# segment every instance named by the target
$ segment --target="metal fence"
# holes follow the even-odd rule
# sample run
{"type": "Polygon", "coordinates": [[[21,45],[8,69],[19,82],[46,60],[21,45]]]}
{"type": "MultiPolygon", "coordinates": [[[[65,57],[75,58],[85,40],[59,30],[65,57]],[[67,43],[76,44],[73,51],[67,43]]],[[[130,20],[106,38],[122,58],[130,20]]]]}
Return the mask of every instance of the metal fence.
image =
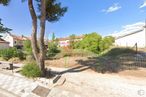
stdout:
{"type": "Polygon", "coordinates": [[[120,62],[120,66],[121,65],[126,67],[130,69],[131,68],[143,67],[146,68],[146,57],[143,56],[139,54],[136,54],[133,56],[128,55],[130,56],[124,56],[119,58],[120,60],[119,64],[120,62]]]}

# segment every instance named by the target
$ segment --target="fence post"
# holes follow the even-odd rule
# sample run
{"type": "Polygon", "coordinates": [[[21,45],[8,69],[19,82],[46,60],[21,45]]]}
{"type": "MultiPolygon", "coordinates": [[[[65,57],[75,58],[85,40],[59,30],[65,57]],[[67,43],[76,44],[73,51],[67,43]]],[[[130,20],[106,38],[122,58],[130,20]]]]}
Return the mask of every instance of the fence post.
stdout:
{"type": "Polygon", "coordinates": [[[137,43],[135,44],[136,48],[136,55],[138,51],[137,43]]]}

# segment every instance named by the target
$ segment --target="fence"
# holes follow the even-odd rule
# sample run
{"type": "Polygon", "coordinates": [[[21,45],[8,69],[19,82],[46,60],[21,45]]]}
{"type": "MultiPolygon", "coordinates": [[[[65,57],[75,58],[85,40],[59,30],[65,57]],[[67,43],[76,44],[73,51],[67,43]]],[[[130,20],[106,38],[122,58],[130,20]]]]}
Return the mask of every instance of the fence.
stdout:
{"type": "Polygon", "coordinates": [[[120,65],[121,65],[125,67],[130,69],[131,68],[143,67],[146,68],[146,57],[145,57],[141,55],[138,54],[134,56],[129,56],[131,55],[127,56],[123,56],[119,58],[121,60],[119,61],[120,65]]]}

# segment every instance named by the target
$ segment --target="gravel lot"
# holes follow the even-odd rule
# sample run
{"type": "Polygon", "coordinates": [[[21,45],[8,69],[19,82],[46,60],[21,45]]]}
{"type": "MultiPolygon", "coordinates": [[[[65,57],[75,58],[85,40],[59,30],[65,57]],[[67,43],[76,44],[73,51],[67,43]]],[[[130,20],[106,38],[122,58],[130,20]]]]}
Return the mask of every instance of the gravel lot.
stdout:
{"type": "MultiPolygon", "coordinates": [[[[140,78],[129,76],[123,77],[125,76],[120,76],[117,74],[102,74],[94,72],[85,71],[81,72],[78,72],[66,73],[62,75],[65,76],[67,81],[66,82],[63,86],[59,87],[65,90],[73,92],[77,94],[81,95],[81,97],[146,97],[146,77],[140,77],[140,78]]],[[[53,68],[56,70],[61,71],[65,69],[55,68],[53,68]]]]}

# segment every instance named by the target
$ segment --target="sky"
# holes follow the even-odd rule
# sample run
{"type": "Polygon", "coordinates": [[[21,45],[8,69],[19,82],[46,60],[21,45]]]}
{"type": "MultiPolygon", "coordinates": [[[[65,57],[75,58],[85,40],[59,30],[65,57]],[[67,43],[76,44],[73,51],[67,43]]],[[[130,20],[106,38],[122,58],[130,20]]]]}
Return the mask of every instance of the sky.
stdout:
{"type": "MultiPolygon", "coordinates": [[[[68,36],[72,34],[79,35],[85,34],[93,32],[96,32],[104,36],[117,32],[121,31],[122,30],[124,26],[137,23],[138,22],[144,22],[146,18],[146,0],[57,0],[62,3],[62,6],[64,6],[68,7],[68,11],[65,14],[58,22],[52,23],[46,23],[46,33],[45,37],[51,37],[52,32],[54,32],[57,38],[58,37],[64,37],[68,36]]],[[[11,28],[13,33],[17,35],[22,35],[30,36],[31,34],[32,23],[28,8],[27,2],[22,3],[21,0],[11,0],[11,1],[9,5],[10,6],[4,7],[0,5],[0,18],[2,19],[2,23],[7,27],[11,28]]]]}

